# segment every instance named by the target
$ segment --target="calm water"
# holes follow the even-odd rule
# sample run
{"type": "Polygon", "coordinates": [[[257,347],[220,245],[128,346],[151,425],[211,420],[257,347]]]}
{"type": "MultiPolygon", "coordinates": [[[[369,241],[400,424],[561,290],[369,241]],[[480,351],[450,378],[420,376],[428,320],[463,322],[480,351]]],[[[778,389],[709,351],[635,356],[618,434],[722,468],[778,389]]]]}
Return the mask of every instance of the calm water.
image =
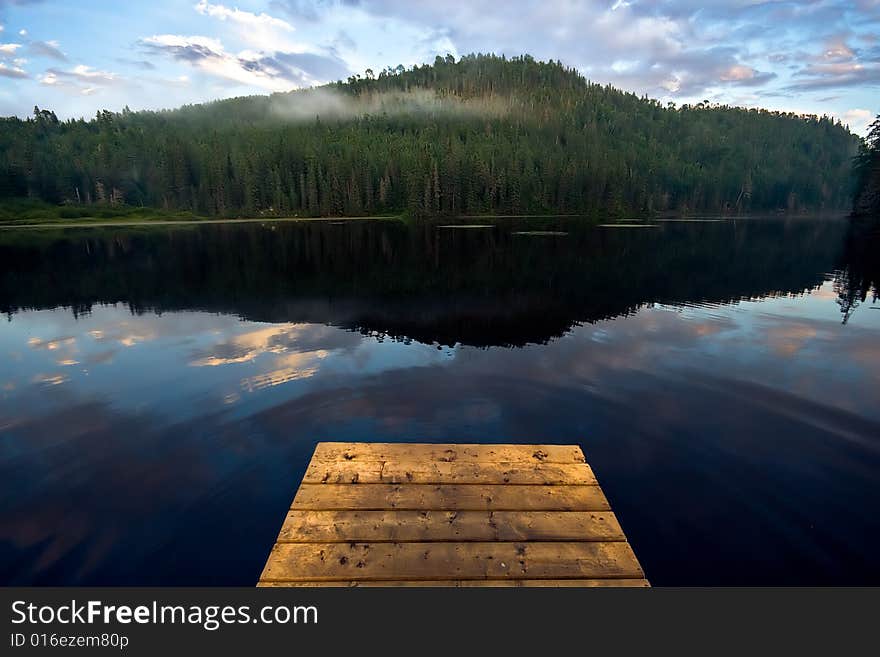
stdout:
{"type": "Polygon", "coordinates": [[[0,494],[0,584],[254,584],[316,441],[576,442],[582,446],[653,584],[880,584],[880,302],[871,301],[880,253],[876,239],[850,234],[843,220],[772,220],[661,224],[653,229],[599,228],[563,220],[504,223],[489,229],[408,228],[392,222],[230,225],[0,232],[0,494]],[[523,230],[558,230],[566,235],[516,235],[523,230]]]}

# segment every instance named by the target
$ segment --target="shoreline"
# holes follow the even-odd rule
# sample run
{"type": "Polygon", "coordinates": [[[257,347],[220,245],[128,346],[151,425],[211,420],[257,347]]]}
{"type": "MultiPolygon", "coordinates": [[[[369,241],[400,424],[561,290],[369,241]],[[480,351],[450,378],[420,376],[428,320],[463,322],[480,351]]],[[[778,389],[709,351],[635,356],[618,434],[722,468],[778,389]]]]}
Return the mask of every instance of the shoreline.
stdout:
{"type": "MultiPolygon", "coordinates": [[[[84,219],[67,221],[49,220],[44,222],[12,223],[0,223],[0,230],[26,229],[30,230],[41,229],[104,228],[214,224],[288,223],[327,222],[388,221],[408,222],[407,218],[402,215],[373,215],[367,216],[287,217],[266,217],[166,219],[84,219]]],[[[738,219],[808,219],[812,218],[845,219],[854,217],[842,212],[827,213],[781,214],[761,213],[734,215],[670,215],[632,218],[613,222],[605,221],[598,225],[621,225],[625,224],[656,225],[660,223],[691,222],[696,223],[734,221],[738,219]]],[[[462,215],[451,219],[493,221],[509,219],[572,219],[588,215],[462,215]]],[[[437,217],[432,219],[419,219],[418,221],[450,220],[450,217],[437,217]]],[[[454,226],[465,227],[469,224],[445,224],[441,227],[454,226]]]]}
{"type": "Polygon", "coordinates": [[[0,229],[22,229],[75,228],[164,226],[176,225],[273,223],[302,222],[339,222],[377,220],[403,221],[403,216],[384,216],[330,217],[274,217],[252,218],[209,218],[187,219],[164,219],[116,220],[86,220],[78,221],[10,224],[12,223],[0,223],[0,229]]]}

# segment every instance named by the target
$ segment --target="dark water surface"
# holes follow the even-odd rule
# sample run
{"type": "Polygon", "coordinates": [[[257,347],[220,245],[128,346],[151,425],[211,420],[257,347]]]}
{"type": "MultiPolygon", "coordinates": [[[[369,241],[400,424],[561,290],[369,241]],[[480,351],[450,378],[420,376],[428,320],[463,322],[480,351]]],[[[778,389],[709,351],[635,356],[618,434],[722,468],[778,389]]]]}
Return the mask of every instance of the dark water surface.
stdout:
{"type": "Polygon", "coordinates": [[[880,255],[876,238],[853,236],[843,220],[772,219],[693,223],[664,222],[653,228],[603,228],[557,219],[507,222],[488,229],[457,229],[372,222],[0,231],[0,491],[0,584],[254,584],[317,440],[578,443],[582,446],[651,581],[655,584],[880,584],[880,304],[871,299],[880,255]]]}

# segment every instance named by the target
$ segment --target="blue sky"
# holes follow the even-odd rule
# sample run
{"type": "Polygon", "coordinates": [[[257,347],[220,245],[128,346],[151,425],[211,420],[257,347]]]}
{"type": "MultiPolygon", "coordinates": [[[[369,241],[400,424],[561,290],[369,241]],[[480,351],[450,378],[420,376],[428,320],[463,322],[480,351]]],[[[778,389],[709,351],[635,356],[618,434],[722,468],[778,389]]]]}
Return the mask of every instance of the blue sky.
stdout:
{"type": "Polygon", "coordinates": [[[704,101],[836,116],[862,135],[880,106],[880,0],[707,0],[496,1],[422,2],[415,0],[199,0],[106,1],[0,0],[0,115],[29,115],[34,105],[52,109],[62,118],[91,116],[98,110],[163,108],[231,96],[280,91],[327,82],[372,69],[434,61],[436,55],[492,52],[559,60],[580,70],[589,79],[676,103],[704,101]]]}

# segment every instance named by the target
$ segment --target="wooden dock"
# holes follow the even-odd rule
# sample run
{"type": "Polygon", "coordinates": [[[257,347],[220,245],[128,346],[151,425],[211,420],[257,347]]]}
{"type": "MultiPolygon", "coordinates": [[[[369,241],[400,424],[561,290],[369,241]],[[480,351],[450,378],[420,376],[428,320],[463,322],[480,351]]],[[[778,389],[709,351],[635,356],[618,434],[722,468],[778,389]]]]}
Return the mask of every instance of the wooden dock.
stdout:
{"type": "Polygon", "coordinates": [[[642,569],[580,448],[575,445],[318,443],[257,586],[649,586],[642,569]]]}

